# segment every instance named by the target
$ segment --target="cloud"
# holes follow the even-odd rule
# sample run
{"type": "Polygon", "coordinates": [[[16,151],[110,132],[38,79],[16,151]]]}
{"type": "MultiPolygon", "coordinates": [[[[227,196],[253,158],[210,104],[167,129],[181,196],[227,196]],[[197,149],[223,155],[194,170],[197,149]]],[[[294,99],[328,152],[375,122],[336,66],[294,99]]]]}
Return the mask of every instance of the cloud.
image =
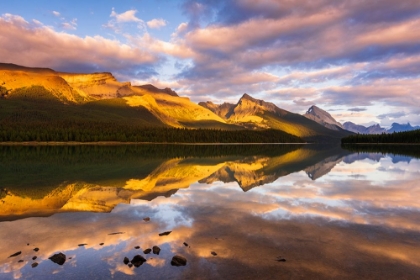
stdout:
{"type": "Polygon", "coordinates": [[[56,11],[52,11],[52,14],[57,17],[60,17],[61,14],[60,13],[56,11]]]}
{"type": "Polygon", "coordinates": [[[406,115],[404,112],[397,112],[395,113],[391,113],[378,115],[377,118],[380,119],[390,119],[399,118],[406,115]]]}
{"type": "Polygon", "coordinates": [[[138,29],[145,30],[146,30],[146,25],[144,21],[136,16],[137,10],[129,10],[125,12],[118,14],[115,10],[113,7],[110,15],[111,19],[107,23],[102,26],[109,29],[110,29],[117,33],[121,33],[124,25],[127,24],[131,23],[135,23],[136,24],[138,29]]]}
{"type": "Polygon", "coordinates": [[[74,18],[73,20],[69,22],[65,22],[61,23],[61,27],[64,29],[71,30],[76,30],[77,24],[77,18],[74,18]]]}
{"type": "Polygon", "coordinates": [[[159,18],[161,19],[153,19],[147,22],[147,26],[150,28],[155,29],[160,29],[162,27],[166,26],[167,22],[163,19],[159,18]]]}
{"type": "Polygon", "coordinates": [[[356,112],[360,112],[368,110],[365,108],[353,107],[355,108],[349,108],[348,111],[356,112]]]}
{"type": "Polygon", "coordinates": [[[111,17],[115,18],[115,19],[117,23],[130,22],[141,22],[143,21],[135,16],[135,15],[137,12],[137,10],[129,10],[120,14],[116,13],[114,9],[113,7],[110,16],[111,17]]]}
{"type": "Polygon", "coordinates": [[[87,36],[83,38],[74,35],[56,31],[50,27],[42,25],[38,22],[29,23],[19,16],[7,14],[0,17],[0,38],[8,38],[4,40],[0,52],[0,60],[4,62],[10,62],[27,66],[40,67],[38,66],[47,67],[62,71],[79,71],[83,72],[88,71],[110,71],[117,75],[129,72],[134,79],[136,73],[150,73],[141,77],[144,78],[155,74],[154,67],[158,66],[161,60],[158,55],[151,52],[132,45],[125,44],[117,40],[112,40],[99,36],[87,36]],[[17,51],[20,55],[16,56],[17,51]]]}

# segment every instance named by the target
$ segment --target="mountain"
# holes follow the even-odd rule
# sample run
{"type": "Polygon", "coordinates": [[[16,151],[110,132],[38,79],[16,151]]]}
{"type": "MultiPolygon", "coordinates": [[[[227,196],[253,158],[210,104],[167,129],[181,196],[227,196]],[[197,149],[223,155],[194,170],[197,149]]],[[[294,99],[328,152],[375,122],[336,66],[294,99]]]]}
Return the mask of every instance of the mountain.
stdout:
{"type": "MultiPolygon", "coordinates": [[[[270,129],[279,130],[298,137],[304,137],[306,141],[329,141],[339,139],[351,133],[340,129],[332,130],[306,117],[281,109],[272,103],[256,99],[245,93],[236,104],[224,103],[220,105],[209,102],[197,104],[185,97],[181,97],[170,88],[160,89],[150,84],[134,86],[129,82],[120,82],[110,72],[86,73],[76,73],[58,72],[48,68],[32,68],[12,64],[0,63],[0,125],[7,126],[9,131],[15,132],[14,141],[33,141],[34,135],[39,134],[35,139],[45,139],[42,134],[66,134],[65,139],[86,139],[83,141],[92,141],[92,137],[73,137],[80,130],[84,130],[86,135],[91,131],[104,131],[99,139],[109,139],[108,135],[120,135],[127,134],[130,139],[145,127],[232,130],[253,130],[270,129]],[[59,128],[68,130],[59,132],[53,131],[59,128]],[[34,131],[35,126],[39,131],[34,131]]],[[[322,118],[327,119],[328,113],[324,112],[322,118]]]]}
{"type": "Polygon", "coordinates": [[[272,103],[256,99],[245,93],[240,99],[237,104],[224,103],[219,105],[211,102],[203,102],[198,104],[210,110],[214,113],[218,115],[230,124],[236,124],[251,129],[269,128],[282,130],[286,132],[306,139],[310,141],[331,138],[340,138],[352,133],[342,130],[331,130],[318,123],[299,114],[292,113],[278,107],[272,103]]]}
{"type": "Polygon", "coordinates": [[[312,105],[304,115],[306,117],[330,129],[340,131],[344,129],[342,125],[338,122],[327,112],[314,105],[312,105]]]}
{"type": "Polygon", "coordinates": [[[383,128],[378,124],[373,125],[368,127],[366,127],[362,125],[358,125],[351,122],[345,122],[343,125],[343,126],[346,130],[351,131],[356,133],[365,134],[378,134],[385,133],[388,131],[384,128],[383,128]]]}
{"type": "Polygon", "coordinates": [[[412,127],[410,123],[404,124],[393,123],[391,126],[391,128],[387,130],[388,133],[397,132],[410,131],[420,129],[420,126],[416,126],[412,127]]]}
{"type": "Polygon", "coordinates": [[[168,88],[159,89],[151,85],[132,86],[130,82],[120,82],[109,72],[87,74],[58,72],[47,68],[31,68],[10,64],[0,63],[0,100],[5,109],[0,112],[0,121],[12,118],[19,111],[15,120],[24,122],[33,121],[55,121],[78,122],[81,118],[85,122],[107,122],[145,126],[152,126],[186,128],[196,128],[239,129],[235,126],[227,124],[222,118],[185,97],[179,97],[176,92],[168,88]]]}
{"type": "Polygon", "coordinates": [[[420,129],[420,126],[412,126],[410,123],[404,124],[393,123],[390,129],[386,130],[388,129],[383,128],[378,124],[373,125],[368,127],[366,127],[362,125],[358,125],[351,122],[345,122],[343,125],[345,129],[356,133],[365,134],[375,134],[390,133],[397,132],[410,131],[420,129]]]}

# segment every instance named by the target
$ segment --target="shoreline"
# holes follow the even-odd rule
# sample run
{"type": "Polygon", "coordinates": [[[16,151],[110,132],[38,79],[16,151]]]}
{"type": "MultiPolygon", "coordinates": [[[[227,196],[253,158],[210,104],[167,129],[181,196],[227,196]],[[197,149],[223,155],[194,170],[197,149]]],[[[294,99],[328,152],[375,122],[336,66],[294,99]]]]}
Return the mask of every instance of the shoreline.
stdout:
{"type": "Polygon", "coordinates": [[[75,146],[90,145],[88,146],[95,145],[109,146],[126,145],[201,145],[205,146],[218,145],[300,145],[313,144],[311,143],[193,143],[171,142],[129,142],[109,141],[87,142],[74,142],[70,141],[66,142],[59,142],[55,141],[47,142],[42,142],[30,141],[28,142],[0,142],[0,146],[75,146]]]}

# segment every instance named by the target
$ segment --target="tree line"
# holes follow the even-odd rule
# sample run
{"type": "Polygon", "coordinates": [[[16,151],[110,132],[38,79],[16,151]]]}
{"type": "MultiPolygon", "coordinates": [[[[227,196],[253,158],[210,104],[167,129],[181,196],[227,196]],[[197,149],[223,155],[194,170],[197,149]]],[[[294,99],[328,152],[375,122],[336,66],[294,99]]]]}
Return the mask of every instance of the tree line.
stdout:
{"type": "Polygon", "coordinates": [[[352,135],[342,138],[341,143],[343,144],[366,143],[403,143],[407,144],[412,143],[420,143],[420,130],[414,130],[412,131],[396,132],[387,134],[385,133],[375,135],[371,134],[358,134],[352,135]]]}
{"type": "Polygon", "coordinates": [[[0,142],[92,142],[107,141],[130,142],[149,142],[172,143],[302,143],[305,141],[300,138],[278,130],[249,130],[231,131],[216,129],[194,129],[159,127],[148,127],[118,124],[106,122],[76,122],[72,121],[48,122],[10,122],[4,121],[0,123],[0,142]]]}

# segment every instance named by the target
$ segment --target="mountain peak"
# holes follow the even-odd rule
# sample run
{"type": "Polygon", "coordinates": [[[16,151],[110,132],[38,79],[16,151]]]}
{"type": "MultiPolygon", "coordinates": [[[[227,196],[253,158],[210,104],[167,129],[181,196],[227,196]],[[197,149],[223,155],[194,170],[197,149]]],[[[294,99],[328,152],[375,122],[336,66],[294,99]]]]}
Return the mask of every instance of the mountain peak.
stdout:
{"type": "Polygon", "coordinates": [[[307,111],[304,115],[306,117],[317,122],[322,125],[330,129],[337,130],[343,129],[343,128],[342,124],[336,121],[329,113],[318,107],[316,105],[312,105],[307,111]]]}

